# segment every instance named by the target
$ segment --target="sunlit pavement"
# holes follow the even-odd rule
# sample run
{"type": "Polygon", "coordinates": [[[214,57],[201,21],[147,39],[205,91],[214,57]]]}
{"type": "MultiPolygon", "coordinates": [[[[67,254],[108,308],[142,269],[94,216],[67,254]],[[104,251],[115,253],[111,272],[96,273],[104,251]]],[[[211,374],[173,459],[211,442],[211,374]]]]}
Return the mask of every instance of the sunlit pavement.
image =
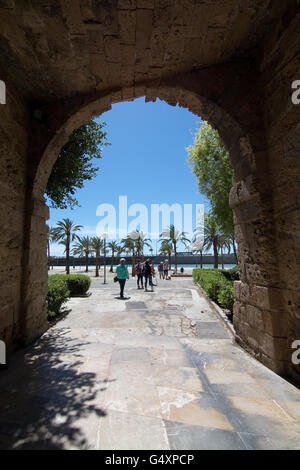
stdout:
{"type": "Polygon", "coordinates": [[[191,278],[160,282],[154,293],[137,290],[135,280],[131,279],[126,286],[126,300],[118,300],[119,289],[109,273],[108,285],[103,285],[103,278],[92,280],[91,297],[71,299],[67,307],[69,312],[33,346],[24,351],[17,352],[10,360],[8,370],[0,373],[0,396],[1,406],[0,429],[0,447],[18,449],[111,449],[116,450],[147,449],[152,450],[183,449],[300,449],[300,391],[267,369],[234,344],[230,335],[195,288],[191,278]]]}

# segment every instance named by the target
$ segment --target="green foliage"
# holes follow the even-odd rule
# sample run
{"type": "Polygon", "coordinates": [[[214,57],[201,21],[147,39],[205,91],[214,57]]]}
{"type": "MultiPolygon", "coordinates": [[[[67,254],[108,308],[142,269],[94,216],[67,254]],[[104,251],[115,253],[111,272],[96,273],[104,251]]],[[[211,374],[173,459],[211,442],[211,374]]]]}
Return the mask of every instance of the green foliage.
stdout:
{"type": "Polygon", "coordinates": [[[48,278],[51,279],[58,280],[63,282],[68,290],[71,297],[76,296],[85,295],[89,289],[91,281],[89,276],[76,274],[71,275],[63,274],[55,274],[57,275],[52,275],[48,278]]]}
{"type": "Polygon", "coordinates": [[[67,281],[68,289],[70,290],[71,296],[85,295],[89,289],[91,282],[91,280],[89,276],[81,275],[68,275],[67,277],[67,281]]]}
{"type": "Polygon", "coordinates": [[[218,304],[225,309],[229,309],[232,313],[233,310],[234,300],[234,294],[233,283],[228,282],[223,284],[219,292],[218,297],[218,304]]]}
{"type": "Polygon", "coordinates": [[[222,231],[229,234],[233,233],[233,212],[229,205],[229,194],[233,184],[233,170],[230,162],[229,155],[221,141],[218,132],[211,127],[207,122],[202,123],[198,132],[195,137],[194,145],[187,148],[189,156],[188,160],[192,167],[192,171],[197,177],[199,192],[205,195],[209,199],[212,208],[212,212],[216,218],[217,225],[221,227],[222,231]]]}
{"type": "Polygon", "coordinates": [[[91,249],[95,254],[97,258],[100,257],[101,252],[102,248],[103,250],[104,244],[103,240],[99,237],[92,237],[91,242],[91,249]]]}
{"type": "Polygon", "coordinates": [[[240,280],[238,269],[239,268],[235,267],[229,270],[223,269],[225,270],[220,270],[224,276],[227,280],[232,282],[240,280]]]}
{"type": "Polygon", "coordinates": [[[73,255],[78,256],[88,256],[92,251],[92,239],[88,236],[82,236],[84,237],[77,236],[77,241],[74,245],[74,246],[72,250],[73,255]]]}
{"type": "Polygon", "coordinates": [[[240,279],[238,269],[239,268],[235,267],[228,270],[222,270],[223,275],[225,276],[227,280],[234,282],[235,281],[239,281],[240,279]]]}
{"type": "Polygon", "coordinates": [[[106,141],[107,136],[103,129],[106,125],[106,122],[100,124],[92,120],[72,133],[68,142],[62,149],[52,170],[46,189],[46,194],[51,203],[51,207],[55,208],[64,209],[78,205],[78,200],[74,197],[76,190],[83,187],[85,181],[93,179],[96,175],[99,169],[93,165],[93,160],[102,158],[102,146],[110,145],[106,141]]]}
{"type": "Polygon", "coordinates": [[[171,241],[167,240],[162,240],[164,241],[161,241],[160,253],[164,255],[166,255],[171,256],[173,251],[173,246],[171,241]]]}
{"type": "Polygon", "coordinates": [[[161,243],[162,241],[161,250],[166,251],[168,251],[166,249],[168,245],[168,243],[170,243],[173,249],[175,258],[174,263],[175,261],[175,272],[177,272],[177,247],[179,242],[183,243],[186,248],[187,244],[191,242],[186,236],[185,232],[181,232],[177,230],[173,223],[171,225],[160,234],[161,239],[160,240],[161,243]],[[165,243],[165,245],[162,244],[165,243]]]}
{"type": "Polygon", "coordinates": [[[195,283],[199,284],[204,290],[211,299],[216,302],[218,301],[218,295],[220,290],[222,286],[226,281],[225,277],[220,270],[216,269],[194,269],[193,274],[195,283]]]}
{"type": "Polygon", "coordinates": [[[66,245],[66,240],[69,243],[75,240],[76,236],[77,238],[76,232],[82,230],[80,229],[84,227],[83,226],[74,224],[74,222],[67,218],[60,221],[58,222],[56,227],[52,228],[52,241],[61,242],[66,245]]]}
{"type": "Polygon", "coordinates": [[[60,311],[61,307],[66,303],[70,295],[70,291],[68,289],[67,284],[64,279],[56,276],[50,276],[48,279],[48,291],[47,298],[48,310],[48,314],[49,318],[56,316],[60,311]]]}
{"type": "Polygon", "coordinates": [[[217,303],[222,307],[231,311],[233,311],[234,298],[233,287],[233,280],[230,280],[230,274],[228,275],[229,271],[226,272],[218,269],[194,269],[193,274],[194,282],[200,285],[206,293],[213,301],[217,303]]]}
{"type": "Polygon", "coordinates": [[[239,271],[237,266],[235,267],[230,269],[229,271],[231,276],[231,280],[234,281],[239,281],[240,279],[239,271]]]}

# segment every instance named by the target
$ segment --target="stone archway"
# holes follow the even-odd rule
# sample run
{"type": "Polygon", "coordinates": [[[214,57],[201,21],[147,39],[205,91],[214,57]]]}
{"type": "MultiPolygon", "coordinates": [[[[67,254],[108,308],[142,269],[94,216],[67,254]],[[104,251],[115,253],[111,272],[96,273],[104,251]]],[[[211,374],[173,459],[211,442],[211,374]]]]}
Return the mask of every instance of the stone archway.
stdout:
{"type": "MultiPolygon", "coordinates": [[[[253,299],[253,295],[262,290],[268,295],[268,281],[277,282],[276,259],[270,247],[274,246],[271,242],[271,232],[266,236],[268,228],[272,228],[271,210],[268,205],[269,201],[265,194],[267,188],[258,175],[259,162],[251,145],[249,136],[227,112],[209,99],[181,87],[180,82],[181,77],[177,77],[177,86],[164,84],[158,88],[152,87],[147,88],[146,100],[154,100],[158,97],[171,105],[178,104],[207,120],[218,130],[230,154],[235,174],[235,185],[231,194],[231,204],[235,213],[236,232],[239,245],[239,266],[241,274],[241,283],[236,285],[236,296],[235,323],[237,334],[237,339],[246,347],[276,371],[283,373],[282,364],[283,360],[281,344],[275,345],[276,340],[271,334],[270,329],[265,328],[262,306],[257,305],[253,299]],[[248,325],[245,330],[243,312],[246,308],[249,315],[256,315],[256,324],[250,337],[248,325]],[[267,338],[272,343],[273,355],[265,344],[259,344],[260,338],[267,338]],[[257,226],[264,235],[263,240],[259,240],[256,234],[257,226]],[[255,225],[251,227],[251,221],[255,221],[255,225]]],[[[129,90],[112,91],[109,95],[95,98],[86,103],[75,103],[76,112],[66,120],[48,143],[37,168],[33,184],[31,207],[37,206],[38,215],[43,208],[43,194],[47,181],[56,158],[71,132],[88,120],[108,110],[114,102],[125,100],[132,100],[140,96],[129,90]]],[[[41,272],[46,264],[45,235],[44,240],[40,247],[34,245],[32,250],[29,244],[29,258],[32,251],[37,255],[40,263],[34,262],[27,279],[31,278],[39,264],[38,272],[41,272]]],[[[270,316],[268,328],[271,328],[276,320],[270,316]]],[[[31,335],[34,331],[29,323],[27,330],[31,335]]],[[[183,83],[194,83],[194,76],[191,82],[184,77],[183,83]]],[[[35,221],[43,222],[40,214],[38,218],[34,217],[35,221]]],[[[43,225],[38,228],[38,233],[43,234],[43,225]]],[[[198,85],[201,80],[198,75],[196,81],[198,85]]],[[[141,88],[138,93],[143,94],[145,89],[141,88]]],[[[286,337],[282,336],[281,341],[286,341],[286,337]]],[[[202,80],[207,78],[206,71],[202,80]]],[[[39,303],[41,309],[43,304],[39,303]]]]}
{"type": "Polygon", "coordinates": [[[49,214],[41,196],[56,156],[72,130],[91,117],[109,109],[112,103],[145,96],[147,100],[162,99],[172,105],[179,103],[207,120],[217,128],[230,153],[235,175],[235,184],[231,196],[231,204],[234,209],[242,281],[236,286],[235,321],[238,340],[262,361],[278,373],[299,379],[299,366],[292,364],[292,341],[299,339],[299,201],[298,195],[299,173],[299,138],[300,106],[293,105],[290,99],[292,80],[299,79],[298,36],[300,18],[296,1],[270,3],[266,1],[248,8],[240,1],[229,2],[225,11],[219,6],[213,14],[205,15],[207,5],[188,0],[177,5],[172,2],[132,1],[123,0],[100,7],[92,2],[75,2],[73,10],[62,0],[57,7],[42,8],[32,4],[26,6],[24,16],[15,2],[5,2],[1,8],[3,31],[0,44],[5,63],[0,66],[0,70],[7,86],[7,102],[0,119],[3,195],[2,268],[2,287],[1,334],[8,344],[18,341],[27,343],[40,335],[46,329],[45,300],[47,274],[45,258],[45,221],[49,214]],[[54,56],[67,63],[68,67],[58,66],[48,55],[49,43],[54,56]],[[59,38],[53,37],[51,29],[56,26],[59,38]],[[199,20],[202,16],[204,32],[199,30],[199,20]],[[243,21],[243,31],[238,30],[239,21],[243,21]]]}

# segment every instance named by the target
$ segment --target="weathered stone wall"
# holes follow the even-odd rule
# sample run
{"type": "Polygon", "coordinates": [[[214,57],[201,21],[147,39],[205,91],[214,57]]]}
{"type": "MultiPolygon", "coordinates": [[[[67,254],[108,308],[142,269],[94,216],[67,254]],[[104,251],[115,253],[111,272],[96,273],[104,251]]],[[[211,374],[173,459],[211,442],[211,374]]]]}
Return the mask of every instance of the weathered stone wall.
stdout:
{"type": "Polygon", "coordinates": [[[264,115],[268,150],[273,202],[276,239],[274,248],[278,262],[280,282],[271,291],[269,295],[269,306],[274,312],[272,325],[275,335],[282,344],[281,351],[288,350],[287,374],[293,376],[299,380],[300,366],[292,363],[291,356],[294,351],[291,347],[293,342],[300,339],[300,106],[292,103],[292,83],[296,80],[300,80],[300,64],[299,53],[300,49],[299,22],[295,18],[286,31],[278,25],[272,41],[266,44],[264,58],[261,68],[268,78],[266,82],[264,115]],[[281,338],[287,334],[287,345],[281,338]]]}
{"type": "Polygon", "coordinates": [[[292,104],[292,82],[300,78],[299,45],[299,19],[294,14],[287,29],[280,21],[275,27],[271,37],[267,38],[263,45],[261,53],[262,60],[259,65],[259,71],[261,75],[262,102],[261,111],[265,135],[257,139],[257,149],[261,154],[262,165],[259,171],[265,190],[262,202],[267,210],[264,227],[250,214],[257,213],[253,200],[244,214],[246,224],[236,212],[237,236],[239,242],[240,264],[245,273],[241,283],[236,283],[235,324],[239,341],[268,366],[280,374],[291,377],[299,383],[300,367],[292,363],[292,343],[300,338],[300,304],[299,300],[300,274],[299,252],[300,230],[299,201],[300,163],[299,153],[300,149],[300,107],[292,104]],[[255,256],[261,257],[262,263],[253,263],[255,256]]]}
{"type": "Polygon", "coordinates": [[[0,180],[1,184],[0,197],[1,222],[0,237],[0,300],[0,338],[7,344],[8,350],[27,343],[41,334],[48,328],[45,306],[45,293],[47,289],[47,268],[44,264],[45,260],[46,240],[46,227],[45,222],[49,216],[43,200],[33,203],[28,188],[28,161],[31,157],[28,152],[30,136],[31,112],[27,96],[22,96],[22,90],[15,88],[10,78],[4,70],[0,75],[6,80],[6,104],[0,106],[0,180]]]}
{"type": "Polygon", "coordinates": [[[22,260],[24,225],[25,192],[26,184],[26,165],[28,142],[28,125],[29,117],[26,104],[13,86],[7,86],[6,105],[0,105],[0,180],[1,184],[0,199],[1,222],[0,227],[0,254],[1,258],[0,269],[0,337],[9,345],[15,344],[20,339],[21,319],[21,289],[23,269],[22,260]]]}
{"type": "Polygon", "coordinates": [[[296,1],[263,0],[259,2],[235,0],[222,2],[123,0],[103,3],[58,1],[47,6],[39,2],[1,2],[0,7],[0,64],[5,61],[10,74],[6,77],[9,94],[8,105],[0,107],[2,205],[4,225],[1,235],[1,299],[0,332],[9,343],[16,341],[27,343],[37,337],[47,328],[45,302],[47,287],[46,236],[45,222],[49,214],[42,195],[58,153],[72,131],[92,117],[107,111],[113,103],[145,96],[147,102],[159,98],[174,106],[178,103],[210,122],[217,129],[229,151],[235,175],[235,183],[231,195],[231,204],[234,209],[241,281],[236,284],[235,323],[238,341],[276,372],[300,379],[299,369],[291,364],[291,341],[300,338],[299,323],[299,178],[299,109],[290,103],[290,88],[292,80],[299,79],[299,15],[296,1]]]}

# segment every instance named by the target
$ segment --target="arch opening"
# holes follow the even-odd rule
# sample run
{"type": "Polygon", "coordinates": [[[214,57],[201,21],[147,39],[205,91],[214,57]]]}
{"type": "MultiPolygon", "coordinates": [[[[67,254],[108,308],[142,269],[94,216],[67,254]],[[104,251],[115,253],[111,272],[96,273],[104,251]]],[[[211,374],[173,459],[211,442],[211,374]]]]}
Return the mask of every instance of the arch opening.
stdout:
{"type": "MultiPolygon", "coordinates": [[[[47,136],[43,146],[44,150],[38,159],[39,163],[32,178],[33,182],[31,196],[32,206],[37,205],[37,213],[44,210],[43,194],[47,181],[56,158],[72,131],[91,119],[110,109],[112,104],[145,96],[145,101],[155,101],[157,98],[173,106],[178,105],[186,108],[211,124],[218,132],[230,156],[235,176],[230,198],[230,204],[234,211],[236,239],[238,246],[238,262],[241,281],[235,284],[235,324],[237,341],[268,366],[280,374],[284,374],[287,354],[287,328],[282,329],[279,339],[273,332],[282,326],[282,318],[278,327],[278,316],[271,311],[266,312],[265,301],[260,298],[260,292],[270,300],[275,293],[271,290],[280,283],[275,250],[271,247],[274,236],[272,229],[272,215],[270,209],[270,198],[266,198],[267,184],[260,173],[262,165],[261,157],[262,151],[254,151],[252,142],[257,143],[258,134],[249,135],[229,113],[210,99],[179,86],[162,86],[158,88],[149,88],[146,94],[144,89],[139,92],[124,90],[114,91],[99,98],[86,101],[83,105],[81,100],[66,106],[67,111],[59,126],[54,127],[51,137],[47,136]]],[[[43,259],[43,265],[39,264],[40,270],[45,272],[46,263],[45,256],[46,251],[39,251],[39,260],[43,259]]],[[[44,211],[43,224],[47,217],[44,211]]],[[[46,238],[44,232],[44,246],[46,246],[46,238]]],[[[32,249],[29,242],[29,256],[32,249]]]]}

